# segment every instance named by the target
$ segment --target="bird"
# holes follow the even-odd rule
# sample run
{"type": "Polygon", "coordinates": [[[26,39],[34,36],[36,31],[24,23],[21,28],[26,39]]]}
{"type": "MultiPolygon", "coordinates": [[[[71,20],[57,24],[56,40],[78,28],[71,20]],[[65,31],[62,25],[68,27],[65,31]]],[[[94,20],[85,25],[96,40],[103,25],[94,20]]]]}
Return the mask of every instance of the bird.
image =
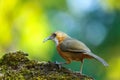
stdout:
{"type": "Polygon", "coordinates": [[[65,59],[66,63],[65,61],[65,64],[69,64],[73,61],[79,61],[81,62],[80,69],[80,74],[82,74],[83,65],[84,61],[84,59],[95,59],[102,63],[104,66],[108,66],[108,64],[105,60],[93,53],[92,52],[83,42],[78,40],[71,37],[65,33],[61,31],[55,31],[57,32],[53,32],[49,37],[45,38],[43,42],[45,42],[49,40],[51,40],[55,42],[57,50],[61,57],[65,59]]]}

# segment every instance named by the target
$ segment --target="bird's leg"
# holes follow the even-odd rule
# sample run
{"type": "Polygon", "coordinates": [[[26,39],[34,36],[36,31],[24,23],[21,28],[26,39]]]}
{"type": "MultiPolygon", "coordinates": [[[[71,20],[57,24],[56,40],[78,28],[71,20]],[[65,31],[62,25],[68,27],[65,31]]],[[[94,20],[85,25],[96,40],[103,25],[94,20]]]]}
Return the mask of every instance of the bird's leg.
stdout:
{"type": "Polygon", "coordinates": [[[82,62],[81,60],[80,70],[80,74],[82,74],[82,72],[84,60],[82,62]]]}
{"type": "Polygon", "coordinates": [[[55,61],[54,63],[58,65],[62,65],[67,63],[65,62],[59,62],[55,61]]]}
{"type": "Polygon", "coordinates": [[[58,67],[60,70],[63,64],[66,64],[66,62],[58,62],[56,61],[54,62],[58,67]]]}
{"type": "Polygon", "coordinates": [[[55,64],[62,65],[71,63],[71,60],[66,60],[66,62],[59,62],[55,61],[55,64]]]}
{"type": "Polygon", "coordinates": [[[72,63],[70,62],[72,61],[68,60],[65,62],[59,62],[55,61],[55,64],[57,64],[60,70],[62,66],[62,65],[72,63]]]}

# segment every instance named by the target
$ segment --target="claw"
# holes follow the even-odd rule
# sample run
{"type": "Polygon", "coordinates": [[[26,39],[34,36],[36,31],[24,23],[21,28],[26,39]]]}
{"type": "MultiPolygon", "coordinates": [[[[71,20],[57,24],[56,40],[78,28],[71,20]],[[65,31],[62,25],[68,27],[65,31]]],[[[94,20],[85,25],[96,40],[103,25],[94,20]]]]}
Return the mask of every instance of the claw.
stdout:
{"type": "Polygon", "coordinates": [[[57,68],[61,69],[63,64],[67,64],[65,63],[56,61],[54,63],[59,67],[57,68]]]}

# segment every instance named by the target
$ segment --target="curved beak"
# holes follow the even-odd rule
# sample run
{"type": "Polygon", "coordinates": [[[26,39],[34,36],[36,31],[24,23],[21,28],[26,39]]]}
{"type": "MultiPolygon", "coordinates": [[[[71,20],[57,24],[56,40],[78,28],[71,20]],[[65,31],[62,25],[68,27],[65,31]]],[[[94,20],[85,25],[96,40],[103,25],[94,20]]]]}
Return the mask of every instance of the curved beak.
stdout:
{"type": "Polygon", "coordinates": [[[51,40],[51,36],[48,37],[43,40],[44,43],[49,40],[51,40]]]}
{"type": "Polygon", "coordinates": [[[44,39],[43,42],[45,42],[49,40],[52,40],[57,36],[55,35],[52,34],[52,35],[44,39]]]}

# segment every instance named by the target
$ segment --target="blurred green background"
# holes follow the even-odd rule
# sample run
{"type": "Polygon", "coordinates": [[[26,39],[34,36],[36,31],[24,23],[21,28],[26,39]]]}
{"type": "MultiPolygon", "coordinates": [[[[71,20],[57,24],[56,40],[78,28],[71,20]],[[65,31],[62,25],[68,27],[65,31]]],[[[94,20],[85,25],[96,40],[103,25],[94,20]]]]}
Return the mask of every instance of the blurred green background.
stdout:
{"type": "MultiPolygon", "coordinates": [[[[45,43],[42,42],[44,38],[45,38],[55,31],[62,31],[68,34],[72,37],[73,37],[82,41],[96,54],[103,58],[109,63],[109,67],[105,68],[102,64],[95,60],[85,60],[83,71],[83,73],[93,77],[97,80],[120,80],[120,0],[66,0],[15,0],[0,0],[0,56],[1,56],[5,53],[11,51],[21,50],[29,53],[30,60],[31,59],[33,59],[41,61],[55,61],[62,62],[64,61],[59,55],[56,50],[55,45],[52,41],[49,41],[45,43]]],[[[74,71],[78,71],[80,66],[80,62],[74,62],[70,64],[64,66],[66,67],[73,70],[74,71]]]]}

